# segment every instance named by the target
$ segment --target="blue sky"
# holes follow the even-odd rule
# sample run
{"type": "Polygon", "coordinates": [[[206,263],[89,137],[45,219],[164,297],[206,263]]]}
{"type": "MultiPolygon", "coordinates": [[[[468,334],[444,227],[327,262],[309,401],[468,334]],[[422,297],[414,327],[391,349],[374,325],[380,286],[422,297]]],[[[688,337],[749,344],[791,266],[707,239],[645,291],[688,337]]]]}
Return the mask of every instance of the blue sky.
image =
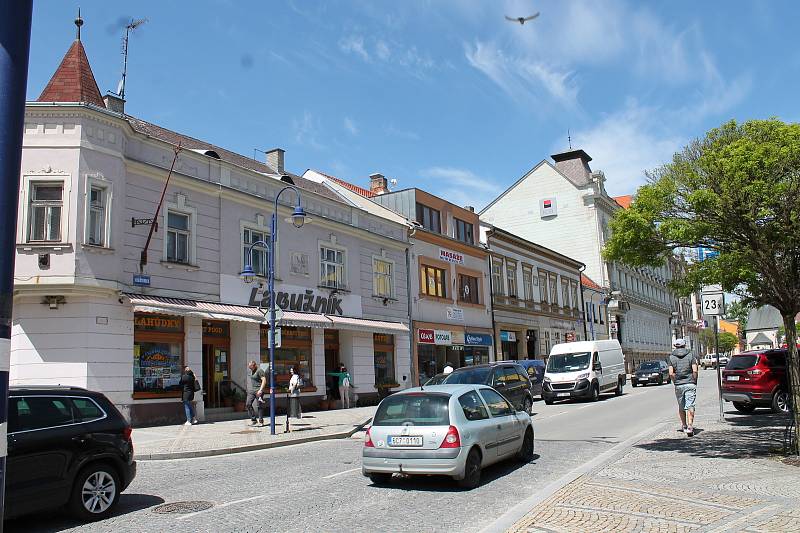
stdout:
{"type": "MultiPolygon", "coordinates": [[[[594,159],[592,168],[604,170],[611,194],[631,194],[644,180],[643,171],[662,163],[687,142],[726,120],[773,117],[798,121],[797,88],[800,75],[800,50],[795,41],[800,27],[800,3],[788,0],[643,2],[620,0],[409,0],[295,1],[195,0],[191,2],[139,1],[134,3],[82,0],[82,39],[102,93],[116,89],[122,65],[121,38],[125,19],[147,17],[149,21],[131,37],[126,110],[136,116],[253,157],[253,149],[285,148],[287,169],[299,174],[310,167],[365,186],[374,171],[398,180],[398,188],[418,186],[460,204],[482,206],[542,159],[567,148],[567,131],[571,133],[573,148],[584,148],[594,159]],[[526,15],[537,11],[541,17],[523,26],[505,21],[504,15],[526,15]]],[[[37,0],[34,9],[28,100],[36,99],[74,38],[76,3],[59,0],[37,0]]]]}

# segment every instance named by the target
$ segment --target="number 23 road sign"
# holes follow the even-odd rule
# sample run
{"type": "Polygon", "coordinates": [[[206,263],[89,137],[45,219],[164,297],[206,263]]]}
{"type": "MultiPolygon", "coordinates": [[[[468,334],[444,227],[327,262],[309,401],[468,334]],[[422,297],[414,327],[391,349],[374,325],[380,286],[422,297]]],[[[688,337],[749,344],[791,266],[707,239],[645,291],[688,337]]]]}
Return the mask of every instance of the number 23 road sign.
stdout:
{"type": "Polygon", "coordinates": [[[721,293],[717,294],[702,294],[702,311],[704,315],[722,315],[724,311],[724,294],[721,293]]]}

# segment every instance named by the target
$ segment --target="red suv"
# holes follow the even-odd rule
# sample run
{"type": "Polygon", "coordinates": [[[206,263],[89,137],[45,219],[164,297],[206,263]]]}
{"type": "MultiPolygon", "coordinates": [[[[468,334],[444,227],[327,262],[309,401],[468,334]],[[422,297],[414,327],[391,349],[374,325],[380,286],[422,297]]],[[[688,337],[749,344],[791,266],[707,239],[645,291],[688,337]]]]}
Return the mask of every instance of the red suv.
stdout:
{"type": "Polygon", "coordinates": [[[789,412],[790,408],[787,367],[787,350],[758,350],[745,352],[732,357],[722,372],[722,391],[724,400],[732,402],[734,407],[741,413],[752,413],[756,407],[770,407],[774,413],[784,413],[789,412]]]}

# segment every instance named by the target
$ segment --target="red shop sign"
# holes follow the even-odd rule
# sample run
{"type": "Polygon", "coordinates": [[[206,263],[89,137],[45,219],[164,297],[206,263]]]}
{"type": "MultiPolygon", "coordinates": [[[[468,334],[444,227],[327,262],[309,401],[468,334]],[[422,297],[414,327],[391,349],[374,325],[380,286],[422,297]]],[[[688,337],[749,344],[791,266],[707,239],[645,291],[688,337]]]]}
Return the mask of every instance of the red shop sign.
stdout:
{"type": "Polygon", "coordinates": [[[425,344],[434,344],[434,330],[430,329],[418,329],[418,342],[425,344]]]}

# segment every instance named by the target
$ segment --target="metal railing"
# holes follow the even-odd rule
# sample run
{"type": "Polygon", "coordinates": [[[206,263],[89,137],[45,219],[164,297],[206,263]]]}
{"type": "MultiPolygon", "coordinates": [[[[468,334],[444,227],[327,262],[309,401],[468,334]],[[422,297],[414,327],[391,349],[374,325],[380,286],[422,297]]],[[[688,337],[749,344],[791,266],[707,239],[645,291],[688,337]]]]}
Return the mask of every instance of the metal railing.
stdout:
{"type": "Polygon", "coordinates": [[[234,397],[237,391],[241,391],[246,396],[246,389],[231,379],[226,379],[214,383],[212,390],[206,392],[207,396],[210,395],[214,401],[213,405],[217,407],[223,407],[223,399],[226,397],[234,397]]]}

